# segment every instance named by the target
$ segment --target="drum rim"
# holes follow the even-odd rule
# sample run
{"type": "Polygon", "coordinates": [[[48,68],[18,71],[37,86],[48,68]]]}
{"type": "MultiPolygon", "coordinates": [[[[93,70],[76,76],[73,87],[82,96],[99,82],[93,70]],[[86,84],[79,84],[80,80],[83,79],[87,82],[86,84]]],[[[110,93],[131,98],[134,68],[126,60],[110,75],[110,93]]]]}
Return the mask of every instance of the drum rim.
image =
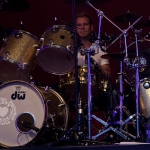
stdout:
{"type": "Polygon", "coordinates": [[[34,39],[40,44],[39,46],[40,48],[41,44],[40,38],[39,40],[36,36],[29,32],[22,30],[13,30],[8,37],[11,35],[15,34],[16,33],[23,33],[27,35],[28,35],[34,39]]]}
{"type": "MultiPolygon", "coordinates": [[[[25,68],[24,68],[22,64],[13,59],[9,58],[5,58],[1,56],[0,55],[0,60],[3,60],[7,62],[11,62],[10,63],[18,65],[20,69],[25,70],[27,69],[25,68]]],[[[20,79],[20,81],[21,81],[21,80],[20,79]]]]}
{"type": "Polygon", "coordinates": [[[61,27],[60,28],[69,30],[70,31],[73,33],[74,33],[73,29],[65,25],[53,25],[49,27],[44,31],[43,35],[42,33],[42,38],[44,38],[44,35],[50,30],[55,27],[57,28],[61,27]]]}
{"type": "Polygon", "coordinates": [[[73,57],[74,55],[74,53],[73,52],[69,50],[65,47],[61,45],[55,44],[51,44],[53,45],[48,46],[50,45],[45,45],[41,47],[37,55],[38,56],[40,52],[41,51],[45,49],[46,48],[52,48],[50,47],[54,48],[58,48],[61,49],[61,48],[68,51],[72,54],[73,57]]]}

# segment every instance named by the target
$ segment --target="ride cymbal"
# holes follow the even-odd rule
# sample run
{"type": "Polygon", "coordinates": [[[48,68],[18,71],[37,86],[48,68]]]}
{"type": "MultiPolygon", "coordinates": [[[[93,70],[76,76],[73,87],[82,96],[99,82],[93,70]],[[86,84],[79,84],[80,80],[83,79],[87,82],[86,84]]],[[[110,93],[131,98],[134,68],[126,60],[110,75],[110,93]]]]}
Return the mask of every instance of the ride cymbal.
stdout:
{"type": "Polygon", "coordinates": [[[26,0],[9,0],[5,1],[1,1],[0,4],[0,9],[5,11],[12,12],[20,12],[25,11],[30,8],[30,5],[28,1],[26,0]]]}
{"type": "MultiPolygon", "coordinates": [[[[111,0],[89,0],[90,3],[95,4],[93,3],[98,4],[102,4],[107,2],[111,0]]],[[[87,2],[86,4],[87,0],[75,0],[76,4],[83,5],[87,4],[87,2]]],[[[73,0],[62,0],[66,3],[67,3],[71,4],[73,0]]]]}
{"type": "Polygon", "coordinates": [[[115,17],[115,21],[125,23],[130,23],[135,21],[140,17],[142,16],[137,14],[132,13],[128,10],[126,13],[122,14],[119,15],[115,17]]]}

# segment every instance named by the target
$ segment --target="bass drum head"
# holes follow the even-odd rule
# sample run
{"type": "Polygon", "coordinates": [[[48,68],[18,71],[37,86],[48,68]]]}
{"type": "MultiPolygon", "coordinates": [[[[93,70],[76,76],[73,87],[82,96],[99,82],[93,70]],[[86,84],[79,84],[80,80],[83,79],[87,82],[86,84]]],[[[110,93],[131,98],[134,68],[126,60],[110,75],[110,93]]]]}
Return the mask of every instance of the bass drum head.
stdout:
{"type": "Polygon", "coordinates": [[[21,81],[13,81],[4,84],[0,86],[0,144],[6,147],[13,147],[22,146],[28,143],[34,139],[37,135],[36,131],[27,128],[22,125],[23,122],[29,123],[30,125],[34,126],[39,129],[41,129],[43,125],[46,115],[46,108],[44,102],[43,97],[40,93],[36,87],[28,83],[21,81]]]}

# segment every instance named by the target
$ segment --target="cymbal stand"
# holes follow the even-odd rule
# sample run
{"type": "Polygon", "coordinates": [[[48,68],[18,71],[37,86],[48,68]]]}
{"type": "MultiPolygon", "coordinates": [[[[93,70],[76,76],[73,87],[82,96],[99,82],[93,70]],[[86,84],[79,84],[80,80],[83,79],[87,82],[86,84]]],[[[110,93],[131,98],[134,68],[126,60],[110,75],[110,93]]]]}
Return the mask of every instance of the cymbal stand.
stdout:
{"type": "Polygon", "coordinates": [[[133,66],[131,67],[136,68],[136,82],[135,80],[136,84],[136,138],[139,138],[140,136],[140,120],[139,118],[140,116],[139,110],[140,106],[139,108],[140,101],[139,103],[140,93],[140,85],[139,72],[139,68],[143,67],[142,66],[141,62],[140,61],[138,50],[138,35],[140,32],[140,30],[135,30],[135,37],[136,43],[135,41],[136,45],[136,56],[133,62],[133,64],[130,64],[128,56],[128,52],[126,50],[126,56],[124,60],[124,61],[127,65],[128,66],[133,66]]]}
{"type": "MultiPolygon", "coordinates": [[[[94,115],[91,116],[99,122],[103,124],[105,129],[96,135],[91,137],[93,138],[91,139],[95,139],[106,132],[111,130],[119,135],[123,138],[127,140],[129,140],[131,139],[127,136],[129,136],[135,139],[135,136],[132,135],[122,130],[122,126],[134,117],[136,115],[133,115],[128,118],[123,122],[122,119],[122,112],[123,98],[120,98],[120,125],[121,123],[120,131],[115,128],[111,127],[108,123],[102,120],[94,115]]],[[[105,16],[103,12],[97,9],[87,0],[86,3],[92,7],[94,9],[95,9],[98,14],[99,18],[99,22],[101,23],[102,16],[103,17],[104,17],[112,24],[122,32],[108,47],[104,49],[101,50],[106,52],[107,49],[113,44],[123,35],[124,35],[125,47],[126,52],[126,56],[128,56],[127,51],[127,46],[126,35],[128,30],[134,26],[134,24],[136,24],[142,17],[142,16],[139,18],[131,25],[125,30],[120,29],[120,28],[105,16]]],[[[121,84],[120,82],[120,89],[121,91],[119,92],[122,92],[122,76],[120,79],[121,84]]],[[[98,36],[98,39],[100,39],[100,36],[98,36]]],[[[137,74],[137,79],[138,77],[138,73],[137,74]]],[[[138,122],[137,125],[138,126],[139,126],[138,122]]],[[[123,71],[121,70],[120,70],[121,72],[123,71]]],[[[100,25],[99,28],[100,30],[100,25]]],[[[120,65],[122,65],[121,63],[120,65]]],[[[138,68],[137,71],[138,72],[138,68]]],[[[129,64],[129,61],[128,62],[129,64]]],[[[138,117],[137,118],[138,120],[138,117]]]]}
{"type": "Polygon", "coordinates": [[[91,119],[92,114],[91,116],[92,111],[91,98],[92,98],[91,95],[91,65],[90,67],[91,63],[91,58],[90,60],[91,56],[91,55],[95,55],[96,54],[94,49],[85,49],[87,50],[82,49],[81,52],[82,55],[86,55],[87,56],[87,60],[88,74],[88,118],[87,116],[88,120],[87,118],[88,122],[88,139],[91,140],[92,139],[91,134],[91,123],[92,117],[91,119]]]}

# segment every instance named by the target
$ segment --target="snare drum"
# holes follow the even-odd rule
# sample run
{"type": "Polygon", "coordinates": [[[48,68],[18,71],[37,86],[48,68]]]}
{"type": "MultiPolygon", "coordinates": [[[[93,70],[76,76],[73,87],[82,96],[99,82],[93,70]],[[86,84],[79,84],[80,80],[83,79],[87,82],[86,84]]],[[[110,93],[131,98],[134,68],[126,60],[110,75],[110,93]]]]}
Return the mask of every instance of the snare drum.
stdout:
{"type": "Polygon", "coordinates": [[[36,37],[29,33],[24,31],[19,30],[15,30],[10,34],[4,43],[1,49],[0,54],[0,79],[2,82],[6,82],[14,80],[18,80],[29,81],[29,78],[30,74],[34,67],[36,63],[36,56],[37,48],[40,47],[41,43],[40,42],[36,37]]]}
{"type": "Polygon", "coordinates": [[[42,36],[42,46],[38,53],[37,54],[37,58],[40,65],[46,72],[58,75],[66,74],[70,72],[74,66],[74,58],[73,54],[74,50],[74,35],[73,31],[69,28],[63,25],[54,25],[46,30],[42,36]]]}
{"type": "MultiPolygon", "coordinates": [[[[63,99],[58,93],[51,89],[47,89],[40,87],[40,88],[30,84],[23,81],[13,81],[4,84],[0,86],[0,143],[2,146],[9,147],[13,147],[22,146],[28,144],[36,139],[36,141],[39,137],[43,137],[40,135],[44,133],[39,132],[46,126],[57,129],[57,131],[61,128],[62,133],[57,134],[57,138],[61,137],[66,128],[68,120],[68,109],[63,99]],[[35,129],[26,127],[25,125],[29,125],[36,128],[35,129]],[[37,133],[38,129],[40,131],[37,133]]],[[[54,136],[50,131],[49,135],[49,139],[50,139],[54,136]]],[[[55,131],[54,129],[53,132],[55,131]]]]}

